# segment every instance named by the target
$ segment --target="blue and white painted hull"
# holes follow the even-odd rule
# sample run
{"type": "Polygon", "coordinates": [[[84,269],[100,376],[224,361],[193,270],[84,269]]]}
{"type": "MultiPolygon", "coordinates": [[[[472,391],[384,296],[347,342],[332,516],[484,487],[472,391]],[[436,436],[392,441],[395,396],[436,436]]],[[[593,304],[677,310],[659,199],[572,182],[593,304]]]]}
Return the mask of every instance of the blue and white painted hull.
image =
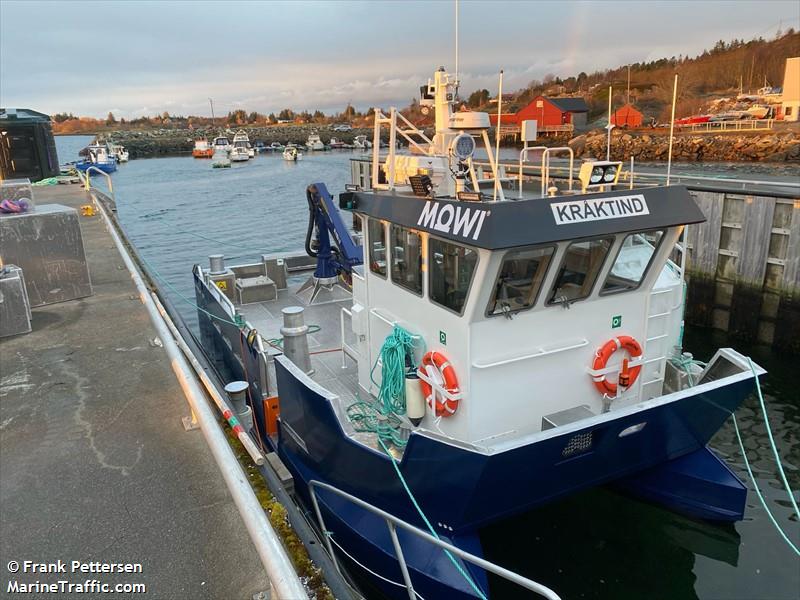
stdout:
{"type": "MultiPolygon", "coordinates": [[[[117,171],[117,165],[116,161],[102,162],[94,163],[90,161],[81,161],[74,164],[77,170],[85,172],[91,167],[95,167],[108,174],[117,171]]],[[[89,171],[89,175],[95,175],[96,171],[93,170],[89,171]]]]}
{"type": "MultiPolygon", "coordinates": [[[[479,530],[484,527],[593,486],[612,483],[618,488],[696,518],[729,521],[742,519],[747,488],[705,445],[753,389],[753,372],[744,370],[675,393],[531,435],[509,450],[490,452],[426,434],[412,433],[397,466],[440,538],[481,557],[479,530]]],[[[424,530],[424,525],[402,484],[388,455],[356,441],[343,429],[338,414],[338,398],[312,380],[284,356],[276,356],[275,373],[281,411],[277,441],[263,434],[261,442],[276,450],[294,478],[296,494],[311,509],[310,481],[328,483],[424,530]]],[[[347,562],[344,551],[380,577],[368,576],[372,585],[391,598],[408,598],[402,578],[386,523],[381,518],[328,491],[318,489],[317,496],[331,540],[344,550],[338,557],[347,562]]],[[[255,398],[265,397],[258,375],[258,353],[243,331],[225,321],[226,314],[197,274],[195,286],[199,305],[219,317],[213,324],[201,313],[200,324],[204,337],[233,376],[248,380],[255,398]]],[[[441,549],[404,531],[397,530],[415,589],[424,598],[468,598],[479,597],[441,549]]],[[[485,595],[489,595],[488,577],[482,569],[458,562],[485,595]]],[[[263,405],[254,405],[257,432],[267,431],[263,405]]]]}
{"type": "MultiPolygon", "coordinates": [[[[705,445],[752,390],[752,374],[744,373],[626,409],[608,413],[538,435],[536,441],[492,456],[412,433],[398,467],[438,534],[480,556],[477,531],[481,527],[589,487],[616,481],[634,492],[696,517],[732,520],[742,517],[745,489],[727,468],[721,475],[705,445]],[[726,492],[719,494],[716,486],[698,489],[694,501],[679,493],[672,496],[663,493],[661,468],[679,460],[706,465],[705,480],[718,479],[726,492]],[[651,494],[644,493],[636,475],[647,474],[651,494]],[[565,457],[568,448],[574,447],[577,440],[582,440],[586,450],[565,457]],[[643,423],[647,424],[634,433],[620,437],[622,433],[643,423]],[[715,499],[726,504],[714,507],[715,499]]],[[[341,428],[329,396],[288,361],[280,358],[275,362],[281,406],[278,452],[296,479],[297,492],[308,502],[308,481],[315,480],[329,483],[418,526],[424,528],[387,455],[375,451],[351,439],[341,428]]],[[[327,525],[347,550],[376,572],[399,574],[385,522],[337,498],[320,493],[327,525]]],[[[406,553],[418,592],[428,587],[430,597],[444,597],[435,589],[447,580],[448,598],[474,595],[441,550],[416,539],[417,550],[406,553]]],[[[406,590],[384,583],[378,584],[393,596],[406,597],[406,590]]],[[[485,589],[486,577],[479,569],[470,569],[474,579],[485,589]]]]}

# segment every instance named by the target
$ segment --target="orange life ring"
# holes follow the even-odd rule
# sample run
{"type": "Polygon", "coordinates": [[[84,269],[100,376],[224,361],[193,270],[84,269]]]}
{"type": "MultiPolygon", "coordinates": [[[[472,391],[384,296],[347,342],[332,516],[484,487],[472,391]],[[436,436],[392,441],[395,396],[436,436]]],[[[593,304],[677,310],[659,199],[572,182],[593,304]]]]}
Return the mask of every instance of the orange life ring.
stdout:
{"type": "MultiPolygon", "coordinates": [[[[642,349],[639,343],[631,336],[623,335],[612,339],[607,342],[597,351],[592,367],[596,371],[601,370],[605,368],[609,359],[617,349],[622,348],[626,350],[631,358],[636,358],[642,355],[642,349]]],[[[602,394],[610,396],[615,396],[617,392],[617,383],[608,380],[605,375],[593,375],[592,378],[595,386],[602,394]]],[[[631,368],[628,373],[629,381],[627,387],[631,387],[640,374],[641,368],[641,364],[631,368]]],[[[625,361],[624,368],[628,365],[625,361]]]]}
{"type": "Polygon", "coordinates": [[[437,417],[450,417],[456,412],[460,398],[460,390],[454,367],[442,353],[436,351],[432,351],[425,354],[417,374],[434,381],[446,390],[454,398],[440,397],[442,394],[436,394],[432,386],[421,377],[420,381],[421,389],[428,405],[435,413],[437,417]]]}

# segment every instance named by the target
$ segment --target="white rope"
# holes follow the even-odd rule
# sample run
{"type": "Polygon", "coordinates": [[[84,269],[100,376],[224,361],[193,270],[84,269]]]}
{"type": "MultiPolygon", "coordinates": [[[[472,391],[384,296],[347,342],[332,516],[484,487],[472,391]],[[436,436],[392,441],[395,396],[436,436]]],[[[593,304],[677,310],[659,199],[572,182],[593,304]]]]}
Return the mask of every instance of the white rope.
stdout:
{"type": "MultiPolygon", "coordinates": [[[[358,561],[351,555],[334,539],[332,534],[327,534],[326,534],[332,543],[353,562],[372,575],[390,584],[407,589],[407,586],[403,583],[399,583],[389,579],[373,571],[358,561]]],[[[421,600],[425,600],[419,593],[414,590],[415,595],[421,600]]]]}

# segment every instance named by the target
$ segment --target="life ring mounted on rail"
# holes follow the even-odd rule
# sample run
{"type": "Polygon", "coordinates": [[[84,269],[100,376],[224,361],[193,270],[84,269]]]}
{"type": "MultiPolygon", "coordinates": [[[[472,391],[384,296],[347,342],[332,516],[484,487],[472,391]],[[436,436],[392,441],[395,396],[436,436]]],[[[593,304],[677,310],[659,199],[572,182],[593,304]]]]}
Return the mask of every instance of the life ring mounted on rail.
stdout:
{"type": "Polygon", "coordinates": [[[420,378],[420,385],[427,404],[435,413],[437,417],[449,417],[456,413],[461,396],[458,380],[454,368],[445,355],[437,351],[430,351],[425,354],[418,371],[420,378]],[[432,381],[447,392],[447,396],[437,392],[428,381],[432,381]]]}
{"type": "MultiPolygon", "coordinates": [[[[595,372],[605,369],[610,357],[620,348],[625,349],[632,359],[636,359],[642,355],[642,349],[637,340],[630,336],[621,335],[606,342],[596,353],[592,367],[595,372]]],[[[609,396],[616,396],[618,384],[607,379],[606,374],[591,375],[595,386],[602,394],[609,396]]],[[[624,387],[629,387],[634,384],[641,371],[641,365],[637,365],[628,370],[628,358],[623,361],[620,379],[624,387]]]]}

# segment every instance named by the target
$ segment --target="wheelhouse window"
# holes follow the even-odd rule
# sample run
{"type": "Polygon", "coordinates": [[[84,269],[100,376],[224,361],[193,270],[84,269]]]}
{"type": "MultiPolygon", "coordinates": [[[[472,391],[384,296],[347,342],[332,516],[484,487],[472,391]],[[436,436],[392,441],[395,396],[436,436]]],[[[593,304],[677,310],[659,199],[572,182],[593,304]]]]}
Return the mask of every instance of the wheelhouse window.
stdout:
{"type": "Polygon", "coordinates": [[[554,253],[554,247],[542,247],[509,252],[505,256],[502,264],[489,302],[487,314],[494,315],[519,311],[532,307],[535,303],[554,253]]]}
{"type": "Polygon", "coordinates": [[[420,233],[398,226],[392,225],[390,238],[392,255],[391,274],[392,281],[418,295],[422,295],[422,250],[420,233]]]}
{"type": "Polygon", "coordinates": [[[571,243],[566,250],[553,286],[548,299],[548,304],[554,304],[573,301],[585,298],[590,295],[596,279],[614,242],[613,236],[595,239],[579,241],[571,243]]]}
{"type": "Polygon", "coordinates": [[[659,245],[664,236],[663,230],[629,234],[623,241],[616,258],[608,274],[601,290],[601,294],[608,294],[631,290],[638,288],[644,277],[659,245]]]}
{"type": "Polygon", "coordinates": [[[385,278],[387,274],[386,249],[386,231],[383,223],[379,220],[370,218],[368,222],[369,263],[371,271],[385,278]]]}
{"type": "Polygon", "coordinates": [[[463,313],[471,283],[478,260],[478,256],[475,250],[462,246],[431,238],[429,244],[428,261],[429,265],[428,294],[432,301],[459,314],[463,313]]]}

